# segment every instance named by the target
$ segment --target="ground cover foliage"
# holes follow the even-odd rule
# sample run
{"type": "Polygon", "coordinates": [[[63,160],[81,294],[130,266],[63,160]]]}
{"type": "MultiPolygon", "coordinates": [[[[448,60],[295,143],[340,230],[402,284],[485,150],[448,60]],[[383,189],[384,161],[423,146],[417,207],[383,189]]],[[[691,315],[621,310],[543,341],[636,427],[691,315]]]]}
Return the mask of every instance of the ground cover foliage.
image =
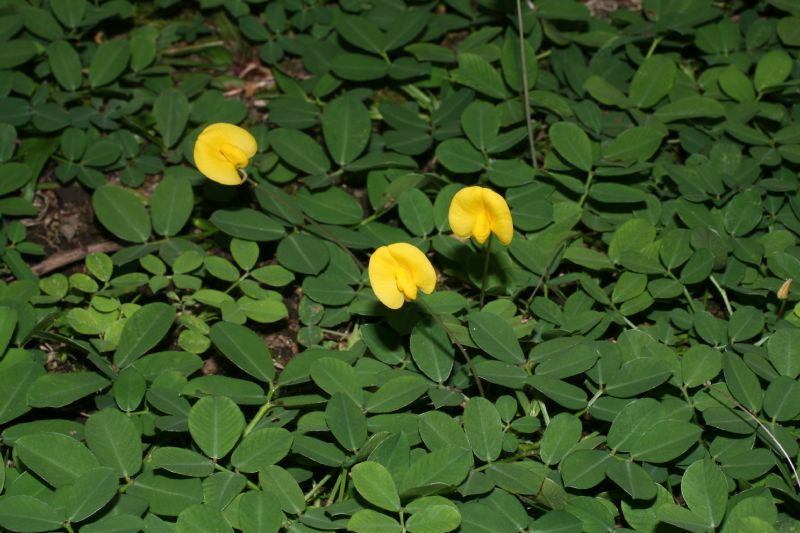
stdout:
{"type": "Polygon", "coordinates": [[[367,0],[324,4],[311,1],[11,1],[0,2],[0,197],[5,282],[0,285],[0,527],[11,531],[156,532],[488,532],[713,531],[744,532],[797,531],[800,340],[792,279],[800,279],[800,206],[798,202],[800,6],[794,1],[643,0],[643,8],[596,19],[574,0],[506,2],[367,0]],[[44,193],[70,188],[88,191],[98,230],[119,249],[37,277],[46,249],[36,234],[44,193]],[[427,253],[439,275],[437,290],[392,312],[375,300],[364,268],[372,250],[393,242],[410,242],[427,253]],[[446,217],[450,199],[463,185],[489,186],[508,199],[516,231],[510,245],[492,244],[484,307],[479,304],[487,246],[452,238],[446,217]],[[213,121],[241,124],[260,144],[241,187],[222,187],[203,178],[191,163],[197,133],[213,121]],[[529,137],[525,95],[533,118],[529,137]]]}

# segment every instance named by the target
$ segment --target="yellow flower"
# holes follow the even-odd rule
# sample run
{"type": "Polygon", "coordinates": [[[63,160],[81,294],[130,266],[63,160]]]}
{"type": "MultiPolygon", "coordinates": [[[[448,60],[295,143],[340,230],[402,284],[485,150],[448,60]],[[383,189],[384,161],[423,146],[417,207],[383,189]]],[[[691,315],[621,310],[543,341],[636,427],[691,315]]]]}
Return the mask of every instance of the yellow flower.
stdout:
{"type": "Polygon", "coordinates": [[[399,309],[406,300],[415,300],[418,288],[428,295],[434,290],[436,282],[436,274],[432,265],[423,252],[413,245],[405,243],[394,243],[377,249],[370,258],[368,270],[371,285],[376,296],[383,304],[392,309],[399,309]]]}
{"type": "Polygon", "coordinates": [[[463,238],[474,237],[481,245],[489,236],[493,232],[503,244],[509,244],[513,236],[513,226],[512,217],[508,205],[503,197],[490,189],[477,186],[472,186],[461,189],[456,193],[451,202],[448,215],[449,223],[454,233],[459,237],[463,238]]]}
{"type": "Polygon", "coordinates": [[[205,128],[198,137],[194,147],[194,156],[195,164],[200,172],[208,178],[225,185],[240,185],[244,180],[238,171],[248,165],[250,159],[257,152],[257,144],[255,138],[246,130],[236,125],[225,123],[215,123],[205,128]]]}

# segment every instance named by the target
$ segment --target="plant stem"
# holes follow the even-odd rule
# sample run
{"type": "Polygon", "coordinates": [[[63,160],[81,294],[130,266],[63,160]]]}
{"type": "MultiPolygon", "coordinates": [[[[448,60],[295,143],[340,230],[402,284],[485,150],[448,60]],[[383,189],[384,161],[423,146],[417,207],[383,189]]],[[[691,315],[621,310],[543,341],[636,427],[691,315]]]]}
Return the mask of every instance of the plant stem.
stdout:
{"type": "Polygon", "coordinates": [[[520,51],[519,50],[522,70],[523,86],[523,95],[527,129],[530,148],[530,155],[533,168],[538,168],[534,141],[533,122],[531,116],[531,110],[529,98],[529,76],[527,68],[526,53],[522,15],[521,0],[516,0],[517,20],[518,24],[520,51]]]}
{"type": "MultiPolygon", "coordinates": [[[[753,413],[729,394],[727,394],[729,400],[739,409],[748,415],[766,434],[781,454],[788,464],[792,472],[795,482],[800,490],[800,477],[792,459],[786,450],[780,442],[764,423],[753,413]]],[[[715,397],[713,391],[708,383],[705,385],[710,392],[710,396],[715,397]]],[[[718,401],[724,405],[724,403],[718,398],[714,398],[718,401]]]]}
{"type": "Polygon", "coordinates": [[[594,174],[592,171],[589,171],[587,177],[586,183],[585,184],[584,191],[579,201],[579,207],[583,207],[584,204],[588,197],[589,191],[593,180],[594,174]]]}
{"type": "Polygon", "coordinates": [[[464,347],[440,317],[429,307],[427,303],[421,300],[417,300],[432,318],[434,318],[447,334],[451,342],[456,345],[459,350],[462,354],[473,377],[481,397],[485,397],[485,393],[480,379],[476,371],[472,360],[464,347]]]}
{"type": "Polygon", "coordinates": [[[488,275],[490,261],[491,257],[492,236],[490,233],[488,240],[487,246],[486,246],[481,283],[479,308],[482,309],[484,305],[486,286],[488,275]]]}
{"type": "Polygon", "coordinates": [[[278,388],[273,382],[269,382],[269,391],[268,391],[265,403],[260,407],[256,414],[244,430],[243,437],[247,437],[266,414],[272,406],[272,399],[278,388]]]}
{"type": "Polygon", "coordinates": [[[712,274],[710,279],[721,295],[723,299],[729,318],[733,313],[732,309],[731,304],[728,298],[727,293],[724,288],[723,289],[712,274]]]}

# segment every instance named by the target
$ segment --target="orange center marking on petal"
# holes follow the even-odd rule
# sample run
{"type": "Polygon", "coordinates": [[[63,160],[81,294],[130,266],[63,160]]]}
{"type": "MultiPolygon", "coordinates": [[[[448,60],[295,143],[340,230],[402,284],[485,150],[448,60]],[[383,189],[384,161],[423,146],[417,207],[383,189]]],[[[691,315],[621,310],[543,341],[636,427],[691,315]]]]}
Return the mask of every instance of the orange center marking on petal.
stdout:
{"type": "Polygon", "coordinates": [[[222,157],[238,168],[246,167],[249,161],[244,151],[235,146],[228,143],[223,143],[219,150],[222,157]]]}

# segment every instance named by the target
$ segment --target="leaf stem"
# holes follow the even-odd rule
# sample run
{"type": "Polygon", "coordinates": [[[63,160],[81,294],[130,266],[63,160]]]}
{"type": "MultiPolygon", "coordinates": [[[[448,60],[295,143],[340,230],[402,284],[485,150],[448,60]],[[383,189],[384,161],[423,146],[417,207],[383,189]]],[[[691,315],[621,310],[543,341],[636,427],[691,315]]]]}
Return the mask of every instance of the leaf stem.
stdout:
{"type": "Polygon", "coordinates": [[[270,382],[268,391],[265,403],[258,410],[253,418],[244,429],[243,437],[247,437],[266,414],[273,406],[272,399],[279,387],[270,382]]]}
{"type": "Polygon", "coordinates": [[[485,298],[486,286],[488,275],[489,267],[491,256],[491,249],[493,237],[490,233],[488,240],[486,248],[481,282],[480,297],[479,308],[482,309],[484,305],[485,298]]]}
{"type": "MultiPolygon", "coordinates": [[[[795,482],[800,490],[800,476],[791,457],[783,446],[770,429],[752,412],[729,394],[727,394],[729,400],[739,409],[748,415],[766,434],[781,454],[788,464],[792,472],[795,482]]],[[[709,391],[710,396],[715,397],[716,400],[725,405],[720,399],[713,396],[717,391],[711,389],[710,384],[706,382],[705,386],[709,391]]]]}
{"type": "Polygon", "coordinates": [[[522,13],[521,0],[516,0],[517,19],[518,25],[520,52],[520,57],[523,82],[523,95],[527,129],[530,148],[530,156],[533,168],[538,168],[534,139],[533,124],[531,116],[531,109],[529,97],[529,76],[527,66],[522,13]]]}
{"type": "Polygon", "coordinates": [[[594,172],[590,171],[588,173],[586,182],[584,187],[584,191],[579,201],[579,207],[582,208],[588,197],[589,192],[594,176],[594,172]]]}
{"type": "Polygon", "coordinates": [[[485,397],[485,393],[480,378],[475,369],[474,364],[468,353],[464,347],[444,322],[430,307],[427,303],[418,299],[417,302],[426,310],[429,315],[437,321],[440,326],[444,329],[452,343],[455,344],[463,356],[472,375],[481,397],[485,397]]]}
{"type": "Polygon", "coordinates": [[[717,281],[713,275],[711,275],[710,279],[721,295],[723,299],[729,318],[733,314],[733,310],[726,291],[717,281]]]}

